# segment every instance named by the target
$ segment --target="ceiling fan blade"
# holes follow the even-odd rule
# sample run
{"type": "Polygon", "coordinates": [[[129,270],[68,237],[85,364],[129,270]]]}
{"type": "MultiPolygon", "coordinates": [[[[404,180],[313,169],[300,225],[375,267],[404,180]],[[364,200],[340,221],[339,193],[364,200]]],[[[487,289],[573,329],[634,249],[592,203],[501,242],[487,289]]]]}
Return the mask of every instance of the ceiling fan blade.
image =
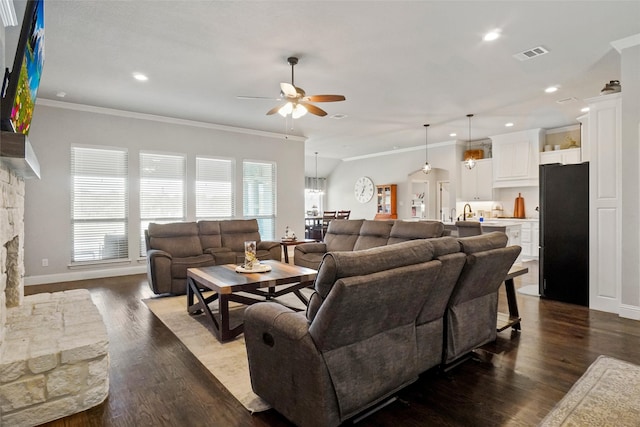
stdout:
{"type": "Polygon", "coordinates": [[[312,104],[311,104],[304,102],[300,102],[300,104],[305,106],[304,107],[308,110],[309,113],[319,116],[326,116],[327,112],[312,104]]]}
{"type": "Polygon", "coordinates": [[[272,115],[278,112],[280,108],[282,108],[283,105],[278,105],[269,110],[266,114],[267,115],[272,115]]]}
{"type": "Polygon", "coordinates": [[[286,83],[280,83],[281,90],[283,94],[287,97],[296,98],[298,97],[298,93],[296,89],[292,84],[286,83]]]}
{"type": "Polygon", "coordinates": [[[342,95],[312,95],[302,98],[306,101],[313,102],[330,102],[343,101],[347,99],[342,95]]]}
{"type": "Polygon", "coordinates": [[[237,96],[237,99],[256,99],[273,100],[280,101],[283,99],[281,98],[266,97],[254,96],[244,96],[240,95],[242,96],[237,96]]]}

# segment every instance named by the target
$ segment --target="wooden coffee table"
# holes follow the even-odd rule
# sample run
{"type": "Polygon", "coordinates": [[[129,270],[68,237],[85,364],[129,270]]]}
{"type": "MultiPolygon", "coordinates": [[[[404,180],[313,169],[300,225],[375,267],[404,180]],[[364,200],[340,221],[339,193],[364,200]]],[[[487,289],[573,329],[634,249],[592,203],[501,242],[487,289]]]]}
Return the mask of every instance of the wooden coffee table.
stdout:
{"type": "Polygon", "coordinates": [[[249,305],[278,297],[288,293],[293,293],[307,306],[308,301],[299,290],[312,284],[317,274],[316,270],[271,260],[265,260],[260,263],[271,265],[272,271],[261,273],[239,273],[235,271],[237,265],[230,264],[208,267],[187,269],[187,309],[190,314],[196,314],[204,311],[212,321],[217,338],[221,341],[228,341],[243,332],[243,324],[230,328],[229,302],[231,301],[249,305]],[[219,308],[217,313],[212,312],[209,304],[218,299],[219,308]],[[209,297],[203,297],[201,289],[208,289],[215,292],[209,297]],[[286,285],[277,290],[276,286],[286,285]],[[194,303],[194,294],[198,301],[194,303]]]}

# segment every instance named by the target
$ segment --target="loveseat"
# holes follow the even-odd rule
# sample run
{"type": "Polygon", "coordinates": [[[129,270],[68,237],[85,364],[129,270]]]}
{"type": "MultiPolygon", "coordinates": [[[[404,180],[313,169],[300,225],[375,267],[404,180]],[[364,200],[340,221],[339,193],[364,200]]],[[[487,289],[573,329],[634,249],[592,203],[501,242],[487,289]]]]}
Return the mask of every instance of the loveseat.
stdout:
{"type": "Polygon", "coordinates": [[[296,246],[294,252],[294,264],[317,270],[325,253],[337,251],[350,251],[367,249],[411,240],[441,237],[447,233],[442,222],[438,221],[413,221],[391,220],[387,221],[361,220],[332,220],[329,225],[323,242],[301,244],[296,246]]]}
{"type": "Polygon", "coordinates": [[[315,290],[306,312],[296,312],[276,303],[264,302],[249,306],[245,312],[245,338],[252,385],[255,392],[297,426],[335,426],[383,401],[416,379],[419,374],[429,369],[450,363],[496,336],[498,288],[520,252],[520,246],[505,247],[507,240],[505,233],[489,233],[484,235],[464,238],[445,237],[415,240],[360,250],[329,252],[324,255],[314,285],[315,290]]]}
{"type": "Polygon", "coordinates": [[[258,259],[281,259],[281,247],[278,241],[261,241],[257,219],[238,219],[217,221],[203,220],[196,222],[185,222],[164,224],[150,223],[145,235],[147,254],[147,273],[149,285],[155,294],[167,293],[177,295],[186,294],[186,269],[196,267],[204,267],[231,263],[236,264],[244,263],[244,241],[256,241],[258,259]]]}

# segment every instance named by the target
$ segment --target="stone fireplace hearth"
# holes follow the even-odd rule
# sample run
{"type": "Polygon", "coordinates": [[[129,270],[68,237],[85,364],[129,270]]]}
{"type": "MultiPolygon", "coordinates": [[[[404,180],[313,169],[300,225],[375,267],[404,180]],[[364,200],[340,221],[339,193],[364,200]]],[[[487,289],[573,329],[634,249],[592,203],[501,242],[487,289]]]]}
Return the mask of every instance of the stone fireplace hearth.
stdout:
{"type": "Polygon", "coordinates": [[[37,425],[91,408],[105,400],[109,389],[109,370],[108,337],[102,318],[86,289],[24,296],[24,205],[25,181],[0,162],[0,326],[0,426],[24,427],[37,425]]]}

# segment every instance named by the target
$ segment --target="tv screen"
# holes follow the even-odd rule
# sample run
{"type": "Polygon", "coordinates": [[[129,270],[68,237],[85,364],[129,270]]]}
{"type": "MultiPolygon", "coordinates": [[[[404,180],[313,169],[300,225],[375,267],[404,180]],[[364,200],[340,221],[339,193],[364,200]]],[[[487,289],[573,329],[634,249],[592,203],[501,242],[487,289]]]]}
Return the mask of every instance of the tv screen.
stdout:
{"type": "Polygon", "coordinates": [[[27,135],[29,131],[44,62],[44,0],[28,0],[26,7],[13,65],[10,73],[5,75],[5,81],[3,85],[2,102],[0,117],[2,130],[20,133],[27,135]]]}

